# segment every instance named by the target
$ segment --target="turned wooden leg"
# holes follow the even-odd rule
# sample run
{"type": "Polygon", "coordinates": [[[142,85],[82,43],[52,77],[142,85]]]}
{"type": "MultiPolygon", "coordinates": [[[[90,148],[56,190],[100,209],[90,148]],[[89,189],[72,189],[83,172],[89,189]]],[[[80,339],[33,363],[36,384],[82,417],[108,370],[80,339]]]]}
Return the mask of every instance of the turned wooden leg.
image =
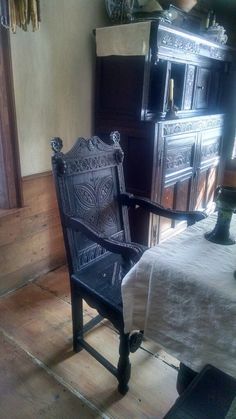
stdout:
{"type": "Polygon", "coordinates": [[[120,355],[118,363],[117,372],[117,378],[119,383],[118,387],[118,391],[123,395],[125,395],[129,389],[128,384],[130,378],[131,372],[131,365],[129,359],[129,355],[130,351],[129,346],[129,334],[120,333],[120,337],[119,354],[120,355]]]}
{"type": "Polygon", "coordinates": [[[81,297],[77,294],[73,288],[73,284],[71,284],[71,294],[72,314],[72,318],[73,338],[73,348],[74,352],[78,352],[82,350],[82,347],[79,345],[78,338],[83,338],[83,301],[81,297]]]}

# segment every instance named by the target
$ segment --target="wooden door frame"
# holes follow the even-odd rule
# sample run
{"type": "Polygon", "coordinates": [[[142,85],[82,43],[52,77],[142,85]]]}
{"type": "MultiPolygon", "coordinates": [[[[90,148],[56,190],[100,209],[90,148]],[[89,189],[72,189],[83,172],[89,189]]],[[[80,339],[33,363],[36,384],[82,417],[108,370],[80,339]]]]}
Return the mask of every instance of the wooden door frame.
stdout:
{"type": "Polygon", "coordinates": [[[19,154],[16,116],[15,105],[11,56],[10,38],[9,31],[0,25],[0,83],[1,87],[0,96],[0,208],[3,209],[17,208],[22,206],[22,195],[21,178],[19,154]]]}

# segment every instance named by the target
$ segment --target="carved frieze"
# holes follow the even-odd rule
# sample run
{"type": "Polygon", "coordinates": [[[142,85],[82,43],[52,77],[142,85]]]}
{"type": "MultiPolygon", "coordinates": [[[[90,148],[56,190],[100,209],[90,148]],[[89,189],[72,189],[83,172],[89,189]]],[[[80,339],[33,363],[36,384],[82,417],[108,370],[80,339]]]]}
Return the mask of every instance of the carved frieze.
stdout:
{"type": "Polygon", "coordinates": [[[122,163],[124,155],[119,144],[119,133],[116,131],[111,134],[112,145],[104,143],[99,137],[95,136],[91,137],[90,139],[78,138],[75,144],[70,151],[64,154],[61,151],[63,147],[63,141],[59,138],[53,138],[51,141],[51,147],[54,152],[53,161],[57,168],[57,172],[62,175],[64,174],[71,175],[96,169],[113,166],[122,163]]]}
{"type": "Polygon", "coordinates": [[[223,118],[218,118],[210,117],[206,119],[200,119],[188,121],[180,120],[176,120],[172,123],[164,123],[163,127],[163,131],[164,135],[180,134],[183,133],[194,131],[201,131],[206,129],[217,128],[223,126],[223,118]]]}
{"type": "Polygon", "coordinates": [[[158,39],[158,44],[159,44],[165,47],[173,49],[176,49],[180,52],[187,53],[199,54],[200,50],[200,48],[199,43],[195,41],[176,34],[164,31],[160,33],[160,37],[158,39]]]}
{"type": "MultiPolygon", "coordinates": [[[[101,256],[107,252],[104,248],[99,245],[95,244],[93,244],[84,250],[84,249],[78,252],[77,265],[77,269],[78,269],[85,265],[89,263],[100,256],[101,256]]],[[[113,239],[120,241],[124,241],[124,233],[123,231],[119,231],[119,232],[113,235],[112,236],[113,239]]]]}
{"type": "Polygon", "coordinates": [[[98,257],[101,256],[106,253],[106,250],[102,247],[99,245],[94,245],[81,252],[80,251],[79,256],[77,262],[78,264],[77,269],[78,269],[85,265],[94,260],[98,257]]]}
{"type": "Polygon", "coordinates": [[[116,156],[113,152],[112,154],[101,155],[97,156],[85,157],[69,159],[67,158],[65,159],[66,163],[66,174],[71,175],[78,173],[94,170],[96,169],[108,167],[116,165],[116,156]]]}
{"type": "Polygon", "coordinates": [[[206,38],[184,32],[165,26],[165,24],[160,24],[157,35],[157,44],[159,49],[164,48],[175,51],[179,54],[183,54],[202,55],[202,56],[223,61],[225,60],[232,61],[231,51],[226,47],[216,43],[212,42],[206,37],[206,38]]]}

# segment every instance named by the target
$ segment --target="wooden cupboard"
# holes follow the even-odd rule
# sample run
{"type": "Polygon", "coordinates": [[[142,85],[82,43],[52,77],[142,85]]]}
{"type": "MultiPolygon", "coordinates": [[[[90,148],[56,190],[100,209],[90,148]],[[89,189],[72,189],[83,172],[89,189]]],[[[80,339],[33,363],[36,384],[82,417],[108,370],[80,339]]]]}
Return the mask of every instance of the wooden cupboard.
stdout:
{"type": "MultiPolygon", "coordinates": [[[[232,52],[229,48],[211,42],[203,38],[161,22],[142,22],[105,29],[104,37],[101,28],[97,35],[95,119],[94,133],[108,138],[110,131],[118,130],[121,135],[121,144],[125,154],[124,164],[126,185],[129,192],[150,198],[169,208],[188,210],[197,209],[209,210],[213,201],[214,191],[219,179],[224,132],[227,119],[227,108],[224,101],[226,83],[230,74],[232,52]],[[174,119],[170,119],[168,111],[170,78],[174,80],[174,103],[178,110],[174,119]],[[140,45],[147,45],[142,55],[140,45]],[[140,40],[140,32],[145,29],[144,34],[140,40]],[[99,43],[105,46],[101,52],[99,43]]],[[[183,228],[183,223],[173,223],[155,216],[146,215],[138,208],[130,212],[131,226],[138,222],[139,229],[132,229],[132,239],[149,245],[153,245],[183,228]]]]}

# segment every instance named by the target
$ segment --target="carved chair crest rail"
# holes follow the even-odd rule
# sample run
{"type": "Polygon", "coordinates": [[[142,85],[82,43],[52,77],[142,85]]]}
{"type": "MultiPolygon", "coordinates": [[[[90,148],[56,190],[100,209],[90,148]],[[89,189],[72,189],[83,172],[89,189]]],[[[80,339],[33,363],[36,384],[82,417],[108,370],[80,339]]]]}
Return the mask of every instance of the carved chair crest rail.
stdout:
{"type": "Polygon", "coordinates": [[[123,154],[119,142],[119,132],[114,132],[110,135],[111,144],[104,143],[100,138],[95,136],[89,139],[79,138],[71,150],[64,154],[62,151],[63,143],[60,138],[51,139],[51,146],[54,153],[52,157],[52,164],[69,270],[71,290],[73,337],[73,347],[75,352],[85,349],[117,378],[119,384],[118,389],[121,394],[127,394],[131,368],[129,357],[130,352],[134,352],[140,345],[142,340],[142,332],[129,335],[124,333],[124,327],[121,292],[121,283],[124,276],[139,259],[145,250],[145,246],[131,241],[130,236],[128,212],[128,207],[142,206],[146,210],[165,217],[181,220],[186,219],[189,225],[205,217],[202,212],[185,212],[169,210],[149,200],[126,193],[123,172],[123,154]],[[108,319],[118,331],[120,338],[118,367],[114,366],[84,340],[85,333],[98,324],[104,318],[108,319]],[[84,326],[83,321],[83,300],[98,311],[98,315],[84,326]]]}

